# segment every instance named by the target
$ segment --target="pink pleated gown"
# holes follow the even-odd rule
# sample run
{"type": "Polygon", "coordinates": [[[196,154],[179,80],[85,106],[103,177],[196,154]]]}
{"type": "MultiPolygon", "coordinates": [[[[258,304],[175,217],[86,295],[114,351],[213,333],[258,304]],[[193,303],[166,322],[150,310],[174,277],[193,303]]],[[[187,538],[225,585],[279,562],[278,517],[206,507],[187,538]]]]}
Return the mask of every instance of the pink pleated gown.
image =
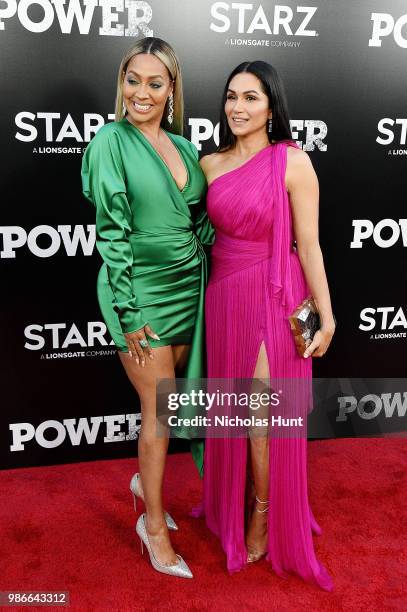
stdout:
{"type": "MultiPolygon", "coordinates": [[[[285,185],[287,146],[297,146],[294,142],[286,141],[267,146],[242,165],[218,177],[209,186],[207,200],[208,215],[215,228],[216,236],[212,251],[211,272],[206,294],[206,333],[208,364],[208,378],[252,378],[261,343],[265,343],[271,377],[312,378],[312,359],[298,357],[287,317],[309,292],[297,253],[294,248],[291,209],[285,185]]],[[[320,534],[321,530],[311,511],[307,493],[306,437],[282,438],[269,438],[269,467],[268,560],[277,576],[286,578],[291,573],[330,592],[333,588],[332,578],[315,556],[312,533],[320,534]]],[[[203,499],[202,512],[211,531],[218,536],[226,554],[229,573],[239,570],[246,564],[247,554],[244,523],[248,439],[220,439],[206,438],[205,443],[203,499]]]]}

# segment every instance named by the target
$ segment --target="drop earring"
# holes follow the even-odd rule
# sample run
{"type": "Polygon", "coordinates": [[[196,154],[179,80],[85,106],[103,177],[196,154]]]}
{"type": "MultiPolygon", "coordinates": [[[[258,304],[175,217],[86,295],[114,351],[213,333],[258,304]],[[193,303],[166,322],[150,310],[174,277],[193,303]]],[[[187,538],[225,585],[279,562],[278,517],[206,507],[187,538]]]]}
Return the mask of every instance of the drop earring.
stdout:
{"type": "Polygon", "coordinates": [[[127,110],[123,102],[122,105],[122,110],[123,118],[126,114],[127,110]]]}
{"type": "Polygon", "coordinates": [[[168,99],[168,115],[167,119],[169,124],[172,125],[173,121],[173,94],[171,93],[168,99]]]}
{"type": "Polygon", "coordinates": [[[268,131],[270,135],[272,132],[272,118],[270,118],[268,122],[268,131]]]}

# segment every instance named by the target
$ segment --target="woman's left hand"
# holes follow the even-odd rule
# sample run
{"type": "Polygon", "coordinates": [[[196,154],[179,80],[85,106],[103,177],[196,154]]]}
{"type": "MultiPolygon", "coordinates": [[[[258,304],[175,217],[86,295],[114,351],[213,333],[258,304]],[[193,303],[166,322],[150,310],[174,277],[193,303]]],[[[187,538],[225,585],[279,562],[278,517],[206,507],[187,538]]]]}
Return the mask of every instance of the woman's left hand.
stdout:
{"type": "Polygon", "coordinates": [[[328,329],[320,328],[315,334],[313,340],[304,353],[304,358],[307,358],[308,356],[317,357],[322,357],[326,352],[329,346],[333,336],[335,329],[328,329]]]}

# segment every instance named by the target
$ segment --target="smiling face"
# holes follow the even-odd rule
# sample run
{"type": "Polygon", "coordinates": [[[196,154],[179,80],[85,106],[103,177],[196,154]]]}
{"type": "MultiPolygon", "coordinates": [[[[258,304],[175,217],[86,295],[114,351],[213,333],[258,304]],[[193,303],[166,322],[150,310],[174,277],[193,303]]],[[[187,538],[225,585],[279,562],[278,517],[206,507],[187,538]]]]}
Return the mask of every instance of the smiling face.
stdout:
{"type": "Polygon", "coordinates": [[[269,103],[268,96],[263,92],[260,80],[253,74],[247,72],[243,72],[234,76],[229,84],[224,108],[229,126],[232,132],[236,136],[244,136],[259,131],[263,134],[267,129],[267,123],[272,114],[269,108],[269,103]]]}
{"type": "Polygon", "coordinates": [[[141,53],[132,57],[127,66],[123,82],[123,102],[127,111],[127,119],[134,124],[161,122],[162,117],[168,97],[172,91],[173,84],[166,66],[155,55],[141,53]]]}

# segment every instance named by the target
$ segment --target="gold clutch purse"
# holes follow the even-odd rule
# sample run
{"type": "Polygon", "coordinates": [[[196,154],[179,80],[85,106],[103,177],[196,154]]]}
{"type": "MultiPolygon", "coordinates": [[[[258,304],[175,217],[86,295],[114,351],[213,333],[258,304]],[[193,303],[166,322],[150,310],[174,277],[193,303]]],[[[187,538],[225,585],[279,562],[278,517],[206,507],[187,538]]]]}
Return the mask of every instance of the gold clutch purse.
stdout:
{"type": "Polygon", "coordinates": [[[288,317],[298,353],[302,358],[306,349],[310,345],[317,330],[320,329],[320,318],[314,300],[312,296],[308,296],[301,304],[296,307],[292,314],[288,317]]]}

